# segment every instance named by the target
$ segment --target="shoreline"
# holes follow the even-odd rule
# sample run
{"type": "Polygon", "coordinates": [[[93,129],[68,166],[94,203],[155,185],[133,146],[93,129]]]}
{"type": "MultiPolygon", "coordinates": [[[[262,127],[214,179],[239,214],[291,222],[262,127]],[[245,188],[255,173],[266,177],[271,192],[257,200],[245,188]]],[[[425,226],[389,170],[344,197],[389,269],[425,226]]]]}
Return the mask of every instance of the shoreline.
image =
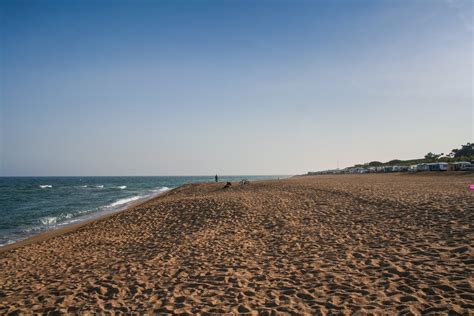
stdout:
{"type": "MultiPolygon", "coordinates": [[[[117,210],[110,213],[100,214],[94,217],[77,222],[67,224],[63,226],[44,231],[29,237],[16,241],[12,243],[0,246],[0,254],[5,252],[23,247],[31,244],[43,242],[55,237],[75,232],[85,226],[105,220],[115,215],[132,210],[156,199],[161,198],[175,191],[179,191],[185,187],[191,185],[209,183],[207,182],[197,182],[193,183],[186,183],[165,191],[161,192],[156,195],[134,202],[122,209],[117,210]]],[[[247,181],[254,183],[260,181],[278,181],[284,179],[290,179],[288,178],[283,178],[281,179],[249,180],[247,181]]],[[[226,184],[223,182],[217,182],[223,185],[226,184]]]]}
{"type": "Polygon", "coordinates": [[[87,225],[107,219],[115,215],[131,210],[155,199],[160,198],[177,189],[183,186],[187,186],[184,184],[177,187],[157,194],[148,198],[130,204],[124,208],[110,212],[112,213],[99,214],[95,217],[83,220],[78,222],[66,224],[63,227],[55,228],[41,232],[38,234],[16,241],[12,243],[0,246],[0,254],[5,252],[23,247],[30,244],[43,242],[55,237],[72,233],[87,225]]]}
{"type": "MultiPolygon", "coordinates": [[[[158,177],[154,176],[142,177],[130,176],[131,181],[119,176],[84,177],[80,176],[72,177],[68,176],[60,177],[41,177],[31,176],[27,180],[16,177],[0,177],[0,185],[5,193],[5,202],[0,212],[2,216],[0,235],[0,251],[6,247],[43,234],[82,224],[93,220],[131,208],[139,203],[148,201],[166,191],[188,183],[214,181],[214,176],[182,176],[176,177],[170,176],[158,177]]],[[[223,175],[223,181],[239,181],[244,178],[257,179],[273,178],[278,176],[243,175],[239,176],[229,176],[223,175]]]]}
{"type": "MultiPolygon", "coordinates": [[[[67,224],[62,227],[50,229],[29,237],[13,242],[13,243],[0,246],[0,254],[5,252],[23,247],[31,244],[43,242],[55,237],[75,232],[83,227],[93,223],[102,221],[121,213],[132,210],[156,199],[162,198],[173,192],[182,190],[185,186],[212,183],[214,182],[197,182],[195,183],[187,183],[160,193],[156,195],[130,204],[124,208],[108,213],[102,214],[92,218],[86,219],[82,221],[67,224]]],[[[397,176],[405,176],[432,177],[445,176],[450,177],[454,176],[459,177],[465,177],[474,175],[474,172],[451,172],[429,172],[407,173],[389,173],[390,175],[397,176]]],[[[343,174],[304,175],[294,175],[286,178],[257,180],[249,180],[249,182],[255,183],[257,182],[280,181],[288,179],[318,177],[316,178],[348,176],[343,174]]],[[[368,173],[361,176],[375,176],[381,174],[372,174],[368,173]]],[[[353,176],[357,177],[362,175],[355,174],[353,176]]],[[[225,182],[218,182],[223,184],[225,182]]]]}
{"type": "MultiPolygon", "coordinates": [[[[23,247],[31,244],[43,242],[55,237],[75,232],[83,227],[93,223],[105,220],[115,215],[128,211],[159,198],[164,197],[172,192],[179,191],[185,187],[191,185],[196,185],[210,183],[214,182],[197,182],[195,183],[187,183],[160,193],[154,196],[132,203],[124,208],[118,210],[81,221],[64,225],[63,227],[55,228],[41,232],[35,235],[16,241],[12,243],[0,246],[0,254],[5,252],[23,247]]],[[[462,177],[474,175],[474,172],[451,172],[433,172],[405,173],[389,173],[394,176],[416,176],[420,177],[445,176],[451,177],[453,176],[462,177]]],[[[248,180],[253,183],[257,182],[280,181],[288,179],[315,177],[319,178],[323,177],[344,176],[348,176],[343,174],[304,175],[294,175],[286,178],[257,180],[248,180]]],[[[373,174],[361,175],[366,177],[379,175],[381,174],[373,174]]],[[[353,176],[362,176],[360,175],[354,174],[353,176]]],[[[218,182],[223,184],[225,182],[218,182]]]]}

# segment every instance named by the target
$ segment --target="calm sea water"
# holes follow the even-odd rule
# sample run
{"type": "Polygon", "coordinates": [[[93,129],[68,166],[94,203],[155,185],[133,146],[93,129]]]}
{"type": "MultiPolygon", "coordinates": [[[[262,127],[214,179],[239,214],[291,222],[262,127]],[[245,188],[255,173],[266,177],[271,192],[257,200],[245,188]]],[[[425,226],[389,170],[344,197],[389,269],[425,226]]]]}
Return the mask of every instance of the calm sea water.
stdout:
{"type": "MultiPolygon", "coordinates": [[[[119,211],[138,201],[148,199],[165,191],[187,183],[215,181],[213,177],[198,177],[191,177],[0,177],[0,245],[12,243],[50,229],[56,228],[76,222],[87,220],[108,213],[119,211]]],[[[241,179],[258,180],[280,178],[285,176],[222,176],[219,181],[240,181],[241,179]]]]}

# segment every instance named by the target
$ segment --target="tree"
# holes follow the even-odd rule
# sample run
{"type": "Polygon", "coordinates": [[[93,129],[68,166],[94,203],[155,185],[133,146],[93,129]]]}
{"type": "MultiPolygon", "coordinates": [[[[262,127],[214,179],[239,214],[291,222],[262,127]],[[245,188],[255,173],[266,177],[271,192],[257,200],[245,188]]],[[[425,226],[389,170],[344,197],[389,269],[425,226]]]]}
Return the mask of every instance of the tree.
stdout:
{"type": "Polygon", "coordinates": [[[391,165],[397,165],[403,162],[401,161],[403,160],[395,159],[390,161],[386,164],[391,165]]]}
{"type": "Polygon", "coordinates": [[[427,160],[436,160],[443,154],[437,154],[430,152],[423,157],[427,160]]]}
{"type": "Polygon", "coordinates": [[[371,167],[375,167],[382,166],[383,164],[382,162],[378,161],[372,161],[367,164],[371,167]]]}
{"type": "Polygon", "coordinates": [[[455,158],[460,157],[474,156],[474,144],[468,143],[466,145],[462,145],[460,149],[453,149],[451,153],[450,152],[450,156],[455,158]]]}

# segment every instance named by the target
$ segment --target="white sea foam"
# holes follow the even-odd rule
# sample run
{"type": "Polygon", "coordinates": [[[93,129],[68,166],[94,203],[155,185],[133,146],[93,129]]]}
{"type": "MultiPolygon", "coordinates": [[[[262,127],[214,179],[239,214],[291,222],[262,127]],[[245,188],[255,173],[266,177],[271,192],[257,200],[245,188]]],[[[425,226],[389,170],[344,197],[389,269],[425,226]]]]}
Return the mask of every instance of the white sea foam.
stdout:
{"type": "Polygon", "coordinates": [[[5,246],[16,242],[19,240],[12,240],[11,239],[7,240],[5,243],[0,243],[0,247],[5,246]]]}
{"type": "Polygon", "coordinates": [[[141,198],[143,198],[143,196],[133,196],[131,197],[120,199],[114,202],[107,206],[110,207],[114,207],[125,204],[129,203],[133,201],[135,201],[141,198]]]}
{"type": "Polygon", "coordinates": [[[43,184],[38,186],[43,189],[48,188],[52,188],[52,185],[47,184],[43,184]]]}
{"type": "Polygon", "coordinates": [[[58,225],[62,226],[72,224],[72,223],[80,221],[80,219],[74,219],[70,220],[66,222],[58,224],[58,225]]]}
{"type": "Polygon", "coordinates": [[[52,216],[48,216],[46,217],[40,218],[40,222],[44,225],[46,225],[48,226],[56,224],[57,220],[57,217],[52,216]]]}
{"type": "Polygon", "coordinates": [[[71,218],[75,215],[71,213],[63,213],[56,216],[48,216],[40,218],[39,221],[40,221],[42,225],[49,226],[53,226],[71,218]]]}
{"type": "Polygon", "coordinates": [[[104,188],[104,185],[97,185],[96,188],[104,188]]]}
{"type": "Polygon", "coordinates": [[[94,210],[87,209],[85,210],[81,210],[76,213],[80,214],[83,214],[92,212],[94,210]]]}
{"type": "Polygon", "coordinates": [[[161,187],[154,189],[153,192],[158,192],[156,193],[160,192],[164,192],[170,190],[170,188],[166,187],[161,187]]]}
{"type": "Polygon", "coordinates": [[[116,187],[119,189],[123,189],[122,190],[127,188],[127,186],[123,185],[124,186],[120,186],[116,187]]]}

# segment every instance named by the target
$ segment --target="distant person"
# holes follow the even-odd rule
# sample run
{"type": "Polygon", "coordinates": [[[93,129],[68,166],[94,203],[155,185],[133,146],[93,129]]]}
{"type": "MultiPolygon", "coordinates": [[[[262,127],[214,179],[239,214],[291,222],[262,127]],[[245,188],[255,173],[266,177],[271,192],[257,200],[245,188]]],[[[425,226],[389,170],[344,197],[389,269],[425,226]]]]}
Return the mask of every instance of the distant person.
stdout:
{"type": "Polygon", "coordinates": [[[215,182],[218,182],[218,175],[216,173],[215,178],[215,182]]]}

